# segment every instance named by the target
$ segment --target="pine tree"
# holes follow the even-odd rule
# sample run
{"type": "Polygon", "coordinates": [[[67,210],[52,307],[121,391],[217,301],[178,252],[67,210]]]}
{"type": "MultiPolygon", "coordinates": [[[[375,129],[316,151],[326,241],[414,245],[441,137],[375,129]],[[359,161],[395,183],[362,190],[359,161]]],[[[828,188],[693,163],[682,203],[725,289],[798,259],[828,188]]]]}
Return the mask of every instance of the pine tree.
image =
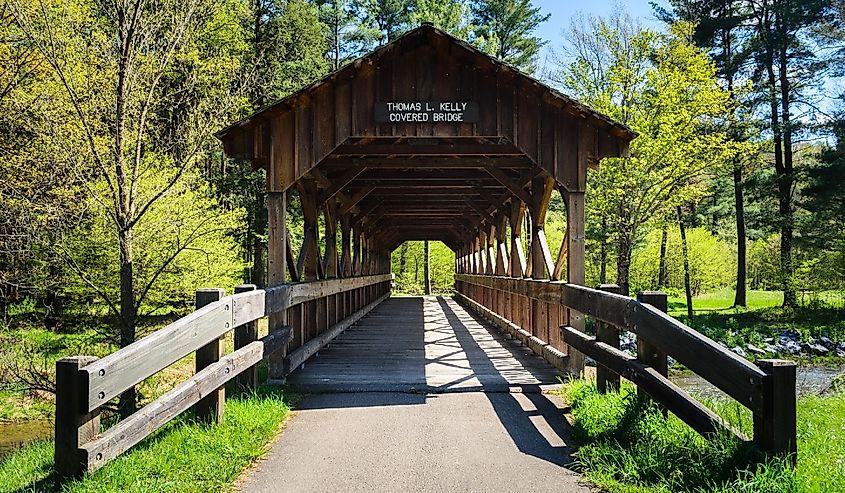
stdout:
{"type": "Polygon", "coordinates": [[[497,58],[532,74],[536,69],[536,59],[540,49],[546,42],[533,34],[539,25],[550,18],[550,14],[542,14],[541,9],[533,6],[531,0],[470,0],[472,22],[475,26],[475,43],[482,45],[487,45],[489,52],[497,58]]]}

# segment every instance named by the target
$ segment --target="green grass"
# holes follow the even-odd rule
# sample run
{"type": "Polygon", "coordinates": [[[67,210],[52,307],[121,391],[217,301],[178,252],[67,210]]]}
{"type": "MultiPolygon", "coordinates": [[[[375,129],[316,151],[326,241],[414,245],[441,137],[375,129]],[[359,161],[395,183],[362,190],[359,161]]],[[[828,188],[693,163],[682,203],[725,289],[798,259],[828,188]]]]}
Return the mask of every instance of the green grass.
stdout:
{"type": "Polygon", "coordinates": [[[278,390],[261,388],[256,394],[243,399],[227,400],[224,424],[216,425],[205,425],[192,422],[187,415],[175,420],[124,455],[84,478],[56,485],[53,474],[52,442],[40,442],[31,445],[0,462],[0,493],[55,491],[67,493],[98,492],[201,492],[230,490],[233,482],[244,469],[265,453],[268,444],[276,435],[289,412],[289,400],[278,390]]]}
{"type": "MultiPolygon", "coordinates": [[[[687,317],[685,300],[681,297],[669,297],[669,313],[696,330],[715,340],[724,342],[728,347],[753,345],[764,346],[766,338],[773,338],[775,342],[781,333],[787,330],[797,332],[804,341],[811,337],[817,338],[825,335],[835,342],[845,341],[845,309],[841,292],[825,292],[816,294],[814,300],[794,310],[781,309],[782,293],[770,291],[748,291],[748,307],[732,307],[734,294],[732,290],[722,290],[694,297],[695,316],[691,319],[687,317]]],[[[798,359],[807,360],[815,364],[826,364],[839,365],[843,361],[832,353],[828,356],[813,356],[803,355],[798,359]]],[[[794,359],[793,355],[773,355],[794,359]]]]}
{"type": "MultiPolygon", "coordinates": [[[[786,461],[774,458],[763,464],[754,464],[746,446],[727,435],[707,441],[671,414],[667,420],[654,406],[639,402],[632,386],[625,384],[620,392],[599,395],[593,382],[574,380],[565,385],[563,392],[571,407],[575,440],[580,445],[575,455],[577,466],[587,479],[606,491],[619,492],[719,491],[732,492],[812,492],[845,491],[845,394],[801,398],[798,403],[798,437],[799,461],[797,470],[793,470],[786,461]]],[[[748,412],[732,401],[718,401],[706,403],[747,435],[751,435],[751,418],[748,412]]]]}

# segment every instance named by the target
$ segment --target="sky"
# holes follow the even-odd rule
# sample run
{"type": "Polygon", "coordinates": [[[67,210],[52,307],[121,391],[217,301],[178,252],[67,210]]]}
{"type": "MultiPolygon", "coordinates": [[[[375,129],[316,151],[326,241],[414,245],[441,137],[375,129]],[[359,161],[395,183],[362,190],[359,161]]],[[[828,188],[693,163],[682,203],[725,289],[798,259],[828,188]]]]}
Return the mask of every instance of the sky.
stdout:
{"type": "MultiPolygon", "coordinates": [[[[590,15],[604,16],[609,14],[616,6],[620,5],[628,11],[635,19],[639,19],[642,24],[649,27],[660,28],[662,24],[655,17],[649,0],[533,0],[533,4],[541,9],[544,14],[551,14],[549,20],[540,25],[535,34],[548,42],[542,49],[540,57],[541,75],[544,68],[551,68],[549,60],[552,50],[558,50],[562,42],[562,31],[569,26],[571,17],[579,12],[590,15]]],[[[668,0],[656,0],[657,4],[666,7],[668,4],[668,0]]]]}

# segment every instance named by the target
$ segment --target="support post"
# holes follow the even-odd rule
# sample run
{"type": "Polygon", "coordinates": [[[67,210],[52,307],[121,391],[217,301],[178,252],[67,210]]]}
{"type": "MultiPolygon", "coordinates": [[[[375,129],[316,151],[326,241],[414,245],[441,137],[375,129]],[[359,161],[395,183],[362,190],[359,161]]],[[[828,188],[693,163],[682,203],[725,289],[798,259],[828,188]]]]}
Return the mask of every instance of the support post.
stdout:
{"type": "MultiPolygon", "coordinates": [[[[584,285],[585,279],[585,196],[584,192],[570,192],[564,194],[567,211],[567,238],[569,242],[567,249],[567,279],[570,284],[584,285]]],[[[570,347],[568,350],[570,374],[578,375],[584,371],[584,355],[570,347]]],[[[583,333],[585,329],[585,321],[583,313],[573,310],[568,310],[566,324],[583,333]]]]}
{"type": "MultiPolygon", "coordinates": [[[[613,390],[618,391],[620,387],[620,376],[607,368],[599,364],[596,368],[596,379],[597,387],[600,393],[605,393],[609,390],[613,390]]],[[[597,341],[605,343],[616,349],[620,349],[620,336],[618,328],[610,324],[596,320],[596,337],[597,341]]],[[[616,284],[603,284],[598,286],[598,290],[616,294],[621,292],[620,286],[616,284]]]]}
{"type": "MultiPolygon", "coordinates": [[[[668,376],[668,361],[667,354],[638,335],[637,336],[637,358],[645,364],[653,368],[664,377],[668,376]]],[[[667,312],[668,308],[668,298],[666,293],[655,291],[645,291],[637,293],[637,300],[651,305],[662,312],[667,312]]],[[[648,398],[648,395],[639,388],[638,393],[641,398],[648,398]]]]}
{"type": "MultiPolygon", "coordinates": [[[[225,387],[221,386],[193,406],[197,420],[219,423],[223,420],[225,398],[225,387]]],[[[224,352],[225,337],[221,336],[200,348],[195,353],[195,372],[199,372],[208,366],[218,361],[224,352]]],[[[202,288],[196,291],[195,308],[199,309],[207,305],[220,300],[225,296],[225,291],[221,288],[202,288]]]]}
{"type": "MultiPolygon", "coordinates": [[[[252,321],[234,328],[234,350],[236,351],[257,340],[258,340],[258,334],[257,321],[252,321]]],[[[242,393],[250,392],[256,388],[258,383],[258,366],[254,365],[240,374],[236,378],[236,386],[237,392],[242,393]]],[[[258,288],[253,284],[243,284],[235,287],[234,292],[236,294],[252,291],[258,288]]]]}
{"type": "MultiPolygon", "coordinates": [[[[285,284],[287,280],[287,267],[289,258],[293,262],[293,256],[289,248],[289,236],[286,224],[286,218],[287,196],[286,192],[268,192],[268,263],[269,285],[274,286],[285,284]]],[[[268,374],[270,380],[280,381],[284,379],[284,363],[288,350],[287,344],[268,356],[268,374]]],[[[288,316],[287,309],[270,315],[268,331],[273,332],[288,324],[288,316]]]]}
{"type": "Polygon", "coordinates": [[[789,456],[794,467],[797,460],[796,379],[796,364],[792,361],[770,359],[757,361],[757,365],[766,373],[763,384],[763,393],[764,413],[760,415],[755,414],[753,418],[753,441],[764,450],[778,455],[789,456]]]}
{"type": "Polygon", "coordinates": [[[87,456],[79,448],[100,433],[100,408],[96,409],[90,413],[84,412],[84,394],[87,387],[87,375],[79,370],[97,360],[94,356],[75,356],[60,359],[56,363],[56,392],[54,462],[56,474],[60,478],[73,478],[82,476],[86,472],[88,463],[87,456]]]}

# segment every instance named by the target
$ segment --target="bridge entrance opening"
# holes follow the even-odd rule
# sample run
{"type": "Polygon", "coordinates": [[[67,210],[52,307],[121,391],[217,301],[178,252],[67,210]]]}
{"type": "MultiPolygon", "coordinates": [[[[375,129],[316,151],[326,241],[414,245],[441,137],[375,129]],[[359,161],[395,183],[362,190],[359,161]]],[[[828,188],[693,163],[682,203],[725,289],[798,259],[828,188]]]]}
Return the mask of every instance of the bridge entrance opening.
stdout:
{"type": "MultiPolygon", "coordinates": [[[[532,297],[473,286],[465,275],[483,275],[514,279],[552,279],[584,284],[584,205],[587,169],[607,156],[625,156],[634,134],[627,128],[430,25],[423,25],[292,95],[218,133],[229,156],[248,160],[267,171],[269,226],[269,285],[390,274],[392,253],[409,241],[440,241],[454,253],[454,288],[459,295],[499,314],[548,347],[546,357],[565,371],[580,372],[584,359],[561,342],[556,326],[564,324],[583,330],[583,316],[554,302],[542,302],[532,297]],[[544,228],[549,201],[559,193],[566,207],[566,232],[560,245],[549,245],[544,228]],[[304,218],[301,246],[294,252],[284,216],[294,195],[304,218]]],[[[296,352],[337,323],[336,313],[348,314],[342,294],[315,300],[272,317],[271,326],[291,325],[295,334],[287,354],[296,352]]],[[[389,293],[390,283],[379,282],[355,306],[365,306],[389,293]]],[[[271,358],[271,374],[280,379],[292,366],[271,358]]]]}

